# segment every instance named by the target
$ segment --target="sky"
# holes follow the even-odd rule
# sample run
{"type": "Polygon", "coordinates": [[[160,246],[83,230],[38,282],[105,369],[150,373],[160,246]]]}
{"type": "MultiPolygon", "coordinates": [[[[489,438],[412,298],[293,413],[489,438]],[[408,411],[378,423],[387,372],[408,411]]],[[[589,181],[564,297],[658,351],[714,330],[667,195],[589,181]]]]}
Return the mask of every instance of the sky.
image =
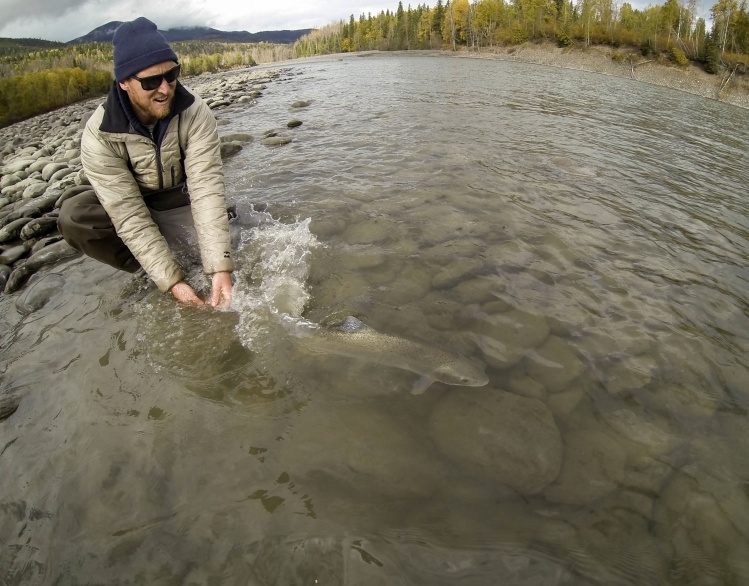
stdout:
{"type": "Polygon", "coordinates": [[[382,10],[396,10],[399,0],[373,0],[360,3],[354,0],[172,0],[168,2],[149,0],[0,0],[0,37],[21,38],[35,38],[53,41],[66,42],[86,34],[95,28],[111,21],[125,21],[144,16],[156,23],[159,29],[164,30],[184,26],[207,26],[226,31],[238,30],[255,33],[259,31],[316,28],[343,19],[347,20],[352,13],[357,19],[361,13],[377,14],[382,10]]]}
{"type": "MultiPolygon", "coordinates": [[[[156,23],[159,29],[164,30],[185,26],[206,26],[226,31],[240,30],[255,33],[260,31],[317,28],[353,16],[370,13],[374,15],[383,10],[396,11],[399,0],[173,0],[169,2],[149,0],[0,0],[0,37],[29,38],[66,42],[86,34],[92,30],[111,21],[125,21],[144,16],[156,23]]],[[[649,5],[663,4],[666,0],[628,0],[634,8],[643,8],[649,5]]],[[[410,3],[413,7],[421,2],[434,7],[437,0],[414,0],[410,3]]],[[[404,7],[409,6],[409,0],[403,0],[404,7]]],[[[703,0],[698,3],[704,6],[703,0]]]]}

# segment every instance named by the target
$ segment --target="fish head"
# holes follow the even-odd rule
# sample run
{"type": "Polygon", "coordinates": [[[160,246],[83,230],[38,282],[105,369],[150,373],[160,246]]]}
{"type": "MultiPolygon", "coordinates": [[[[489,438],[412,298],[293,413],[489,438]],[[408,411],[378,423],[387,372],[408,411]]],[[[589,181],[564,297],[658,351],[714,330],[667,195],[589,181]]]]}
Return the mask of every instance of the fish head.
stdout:
{"type": "Polygon", "coordinates": [[[478,364],[466,359],[452,361],[441,365],[429,374],[436,380],[447,384],[461,386],[483,386],[488,384],[489,380],[483,369],[478,364]]]}

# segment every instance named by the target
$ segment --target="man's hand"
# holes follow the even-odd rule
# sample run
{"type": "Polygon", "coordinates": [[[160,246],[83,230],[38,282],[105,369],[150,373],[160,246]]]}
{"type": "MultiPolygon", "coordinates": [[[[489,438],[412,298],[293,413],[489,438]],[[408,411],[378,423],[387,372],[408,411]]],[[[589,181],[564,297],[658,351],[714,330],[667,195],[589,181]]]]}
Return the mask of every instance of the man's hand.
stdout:
{"type": "Polygon", "coordinates": [[[197,295],[193,289],[185,281],[181,281],[173,285],[170,291],[172,294],[179,302],[189,304],[200,305],[205,304],[197,295]]]}
{"type": "Polygon", "coordinates": [[[212,283],[212,296],[210,302],[209,302],[212,307],[217,307],[222,308],[228,306],[231,300],[232,292],[231,272],[218,272],[213,274],[212,283]]]}

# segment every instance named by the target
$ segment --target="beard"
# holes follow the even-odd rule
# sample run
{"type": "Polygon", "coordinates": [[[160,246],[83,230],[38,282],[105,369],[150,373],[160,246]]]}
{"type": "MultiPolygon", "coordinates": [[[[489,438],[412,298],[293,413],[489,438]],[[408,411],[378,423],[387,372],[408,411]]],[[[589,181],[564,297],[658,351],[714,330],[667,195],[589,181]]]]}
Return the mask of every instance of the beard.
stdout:
{"type": "Polygon", "coordinates": [[[149,92],[145,95],[139,92],[129,91],[128,94],[134,111],[139,120],[145,124],[153,124],[169,115],[174,97],[174,91],[164,94],[160,92],[153,93],[149,92]]]}

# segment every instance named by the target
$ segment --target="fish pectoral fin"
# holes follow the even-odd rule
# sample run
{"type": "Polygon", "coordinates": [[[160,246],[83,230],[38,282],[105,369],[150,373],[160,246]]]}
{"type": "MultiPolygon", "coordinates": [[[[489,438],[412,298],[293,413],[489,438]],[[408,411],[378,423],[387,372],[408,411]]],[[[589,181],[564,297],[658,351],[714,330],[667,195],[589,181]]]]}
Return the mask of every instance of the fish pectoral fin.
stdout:
{"type": "Polygon", "coordinates": [[[427,375],[423,375],[415,382],[411,390],[411,394],[418,395],[424,393],[431,385],[436,379],[433,378],[427,375]]]}

